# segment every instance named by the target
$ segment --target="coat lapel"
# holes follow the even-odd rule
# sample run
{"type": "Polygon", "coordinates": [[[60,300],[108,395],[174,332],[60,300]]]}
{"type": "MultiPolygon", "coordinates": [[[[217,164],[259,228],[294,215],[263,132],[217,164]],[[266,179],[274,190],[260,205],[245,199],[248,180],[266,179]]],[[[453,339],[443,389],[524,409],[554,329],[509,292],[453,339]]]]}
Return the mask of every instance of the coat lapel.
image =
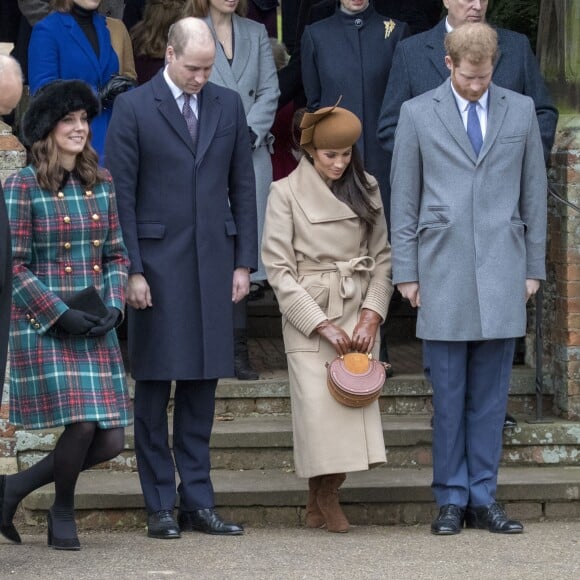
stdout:
{"type": "Polygon", "coordinates": [[[445,19],[442,19],[427,35],[425,43],[426,51],[428,57],[441,79],[442,82],[449,77],[449,71],[445,64],[445,59],[446,53],[444,43],[446,33],[445,24],[445,19]]]}
{"type": "Polygon", "coordinates": [[[195,156],[193,143],[185,121],[167,84],[163,76],[163,68],[152,80],[152,87],[159,112],[187,146],[195,156]]]}
{"type": "MultiPolygon", "coordinates": [[[[71,36],[74,41],[86,56],[91,65],[95,68],[100,79],[102,69],[96,55],[86,36],[80,27],[76,23],[73,17],[69,14],[63,14],[63,21],[71,36]]],[[[98,35],[99,46],[102,46],[102,40],[100,35],[98,35]]],[[[92,19],[98,31],[98,27],[95,21],[96,15],[92,19]]],[[[101,58],[102,58],[105,51],[99,50],[101,58]]]]}
{"type": "Polygon", "coordinates": [[[435,91],[433,98],[435,102],[434,110],[441,120],[444,126],[452,137],[474,163],[477,163],[477,158],[467,135],[455,98],[451,89],[451,81],[447,81],[435,91]]]}
{"type": "Polygon", "coordinates": [[[504,120],[507,110],[507,104],[505,95],[501,89],[492,83],[489,88],[487,130],[478,161],[480,163],[491,148],[497,137],[504,120]]]}
{"type": "Polygon", "coordinates": [[[240,80],[250,61],[251,46],[252,44],[249,32],[246,27],[242,26],[242,19],[234,13],[233,18],[234,40],[235,44],[234,49],[234,58],[231,67],[232,73],[235,79],[236,83],[240,80]]]}
{"type": "Polygon", "coordinates": [[[356,214],[344,203],[338,200],[322,180],[312,165],[306,158],[302,158],[297,171],[292,172],[289,177],[289,183],[294,197],[307,218],[312,223],[318,223],[357,218],[356,214]]]}
{"type": "Polygon", "coordinates": [[[210,85],[206,85],[198,96],[199,126],[196,160],[196,165],[200,164],[215,135],[221,114],[222,108],[218,95],[214,95],[210,85]]]}
{"type": "MultiPolygon", "coordinates": [[[[229,63],[219,42],[210,17],[209,15],[203,19],[208,25],[214,37],[216,48],[215,60],[212,71],[212,79],[218,85],[237,90],[237,82],[232,71],[232,67],[229,63]]],[[[237,43],[233,51],[237,52],[237,43]]]]}

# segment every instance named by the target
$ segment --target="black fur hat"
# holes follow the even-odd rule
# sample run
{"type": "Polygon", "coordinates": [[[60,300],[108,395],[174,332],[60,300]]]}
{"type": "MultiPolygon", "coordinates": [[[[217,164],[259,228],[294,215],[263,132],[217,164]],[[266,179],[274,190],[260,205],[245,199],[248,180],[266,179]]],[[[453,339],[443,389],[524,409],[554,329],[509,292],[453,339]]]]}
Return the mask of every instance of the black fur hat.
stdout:
{"type": "Polygon", "coordinates": [[[83,109],[87,112],[89,121],[100,113],[100,103],[90,86],[84,82],[77,80],[56,80],[42,87],[31,100],[22,122],[21,133],[23,143],[29,147],[35,142],[44,138],[52,131],[59,121],[69,113],[83,109]]]}

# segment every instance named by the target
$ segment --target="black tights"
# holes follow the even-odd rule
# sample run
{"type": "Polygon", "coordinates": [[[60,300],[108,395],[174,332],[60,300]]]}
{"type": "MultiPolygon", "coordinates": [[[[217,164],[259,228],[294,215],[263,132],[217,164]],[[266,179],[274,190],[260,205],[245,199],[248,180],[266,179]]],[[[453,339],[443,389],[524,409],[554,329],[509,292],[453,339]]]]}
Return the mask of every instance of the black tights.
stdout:
{"type": "Polygon", "coordinates": [[[19,503],[31,492],[51,482],[55,482],[55,499],[53,511],[72,514],[74,507],[74,493],[78,477],[80,472],[114,457],[122,451],[124,440],[124,428],[100,429],[95,422],[82,422],[67,425],[57,442],[53,451],[47,456],[27,470],[7,477],[6,482],[4,511],[1,515],[3,522],[11,521],[19,503]]]}

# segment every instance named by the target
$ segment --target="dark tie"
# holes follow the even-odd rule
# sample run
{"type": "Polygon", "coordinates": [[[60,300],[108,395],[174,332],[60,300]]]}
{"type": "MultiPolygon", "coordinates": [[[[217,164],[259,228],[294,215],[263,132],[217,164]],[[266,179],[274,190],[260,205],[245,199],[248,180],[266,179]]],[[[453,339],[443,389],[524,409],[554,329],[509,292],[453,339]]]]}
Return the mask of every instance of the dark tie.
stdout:
{"type": "Polygon", "coordinates": [[[468,106],[467,133],[476,155],[478,156],[483,143],[483,139],[482,132],[477,111],[477,101],[471,101],[468,106]]]}
{"type": "Polygon", "coordinates": [[[198,120],[190,105],[191,94],[183,93],[184,101],[182,112],[184,118],[186,122],[187,127],[192,139],[194,146],[196,145],[198,120]]]}

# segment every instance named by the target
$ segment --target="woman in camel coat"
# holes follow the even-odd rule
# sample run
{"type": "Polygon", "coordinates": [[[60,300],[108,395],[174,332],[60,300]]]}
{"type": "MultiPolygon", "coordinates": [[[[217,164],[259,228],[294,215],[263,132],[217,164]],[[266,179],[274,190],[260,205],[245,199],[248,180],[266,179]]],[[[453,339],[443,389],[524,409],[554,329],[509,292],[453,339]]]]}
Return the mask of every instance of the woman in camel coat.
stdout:
{"type": "Polygon", "coordinates": [[[350,350],[378,354],[377,330],[385,316],[392,291],[390,251],[380,194],[376,180],[364,172],[355,145],[361,130],[360,120],[346,109],[326,107],[315,113],[306,113],[301,124],[302,132],[301,145],[307,154],[289,176],[272,184],[268,202],[262,248],[262,259],[282,312],[284,344],[288,362],[292,407],[296,475],[310,479],[306,524],[312,528],[326,526],[329,531],[347,531],[348,523],[338,503],[338,488],[344,480],[346,472],[365,470],[386,460],[378,402],[363,408],[348,408],[334,400],[327,389],[325,363],[350,350]]]}

